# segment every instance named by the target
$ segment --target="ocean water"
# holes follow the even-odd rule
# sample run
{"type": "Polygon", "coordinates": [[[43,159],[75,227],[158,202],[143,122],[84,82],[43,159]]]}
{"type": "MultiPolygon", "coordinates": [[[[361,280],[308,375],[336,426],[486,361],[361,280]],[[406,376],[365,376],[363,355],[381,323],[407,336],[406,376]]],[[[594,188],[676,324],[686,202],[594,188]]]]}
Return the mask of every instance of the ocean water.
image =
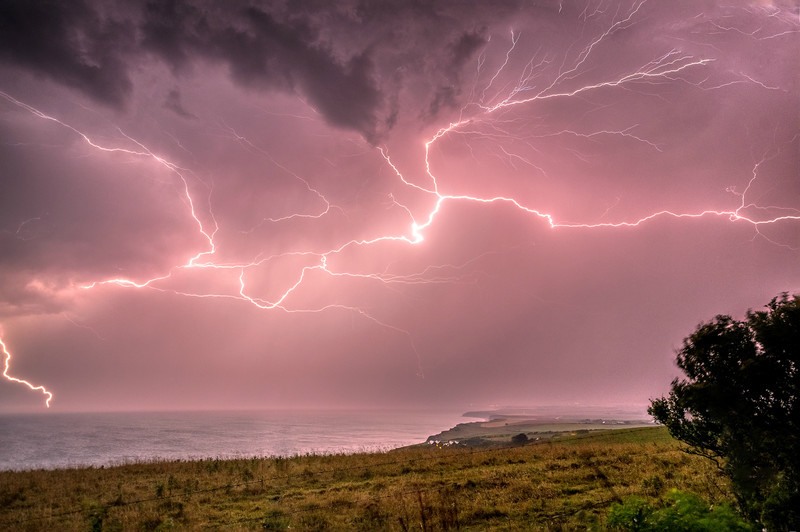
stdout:
{"type": "Polygon", "coordinates": [[[309,453],[322,454],[379,451],[424,442],[427,437],[469,420],[462,417],[460,412],[446,411],[257,411],[79,413],[0,414],[0,470],[48,469],[87,466],[103,466],[164,459],[239,458],[269,456],[289,456],[309,453]]]}

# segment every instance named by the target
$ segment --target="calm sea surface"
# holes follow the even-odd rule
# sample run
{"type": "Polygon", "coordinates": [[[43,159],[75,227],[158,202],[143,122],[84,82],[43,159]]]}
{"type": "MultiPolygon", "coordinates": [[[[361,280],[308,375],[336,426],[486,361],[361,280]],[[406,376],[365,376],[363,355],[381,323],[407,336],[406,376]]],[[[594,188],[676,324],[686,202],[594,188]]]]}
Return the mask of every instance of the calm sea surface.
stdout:
{"type": "Polygon", "coordinates": [[[310,453],[323,454],[386,450],[406,445],[424,442],[427,437],[469,420],[461,417],[461,412],[426,411],[227,411],[223,412],[180,412],[13,414],[0,415],[0,470],[10,470],[110,465],[159,459],[233,458],[261,456],[287,456],[310,453]]]}

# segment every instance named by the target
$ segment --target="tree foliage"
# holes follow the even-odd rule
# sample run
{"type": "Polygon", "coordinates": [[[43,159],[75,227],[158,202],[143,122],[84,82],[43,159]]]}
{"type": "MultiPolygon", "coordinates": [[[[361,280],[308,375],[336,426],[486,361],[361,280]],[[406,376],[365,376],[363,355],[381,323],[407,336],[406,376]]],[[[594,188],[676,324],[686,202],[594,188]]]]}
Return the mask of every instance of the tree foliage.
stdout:
{"type": "Polygon", "coordinates": [[[677,354],[677,362],[686,378],[673,380],[669,396],[652,401],[649,412],[656,420],[665,425],[673,436],[689,445],[689,451],[714,459],[730,478],[741,509],[748,518],[777,531],[800,527],[800,467],[798,392],[800,388],[800,295],[790,296],[785,293],[770,302],[763,311],[749,311],[741,322],[723,314],[708,323],[701,324],[693,334],[684,340],[683,347],[677,354]]]}

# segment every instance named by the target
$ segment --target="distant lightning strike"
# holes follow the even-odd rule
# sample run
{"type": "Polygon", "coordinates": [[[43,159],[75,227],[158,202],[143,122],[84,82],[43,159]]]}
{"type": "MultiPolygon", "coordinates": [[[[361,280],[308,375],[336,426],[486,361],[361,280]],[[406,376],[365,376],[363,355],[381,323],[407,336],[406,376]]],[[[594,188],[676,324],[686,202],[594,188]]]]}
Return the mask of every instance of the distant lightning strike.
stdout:
{"type": "MultiPolygon", "coordinates": [[[[800,211],[788,208],[758,206],[748,202],[746,197],[766,157],[754,165],[751,178],[741,193],[730,187],[728,191],[739,198],[739,205],[729,210],[704,210],[697,212],[657,211],[637,219],[612,222],[582,223],[558,221],[555,214],[542,211],[527,205],[513,197],[444,193],[432,167],[431,148],[446,136],[467,132],[467,127],[474,124],[497,125],[498,138],[509,134],[503,133],[497,115],[510,109],[534,104],[539,101],[572,98],[603,89],[634,88],[638,84],[689,82],[682,76],[711,64],[715,59],[693,57],[676,50],[669,51],[633,71],[612,78],[565,89],[584,73],[584,67],[603,42],[616,32],[635,24],[634,19],[647,0],[642,0],[635,3],[626,15],[611,22],[607,29],[580,51],[568,67],[566,55],[554,78],[535,89],[544,68],[552,65],[552,58],[537,60],[535,55],[528,63],[514,88],[504,97],[494,95],[494,104],[483,103],[487,94],[503,76],[517,48],[522,33],[511,31],[511,44],[501,65],[495,70],[481,90],[471,92],[481,96],[464,107],[458,120],[437,130],[424,144],[425,176],[420,181],[406,177],[392,159],[386,146],[376,148],[403,186],[428,195],[432,202],[422,217],[415,216],[412,208],[388,196],[392,206],[402,209],[411,223],[403,232],[347,241],[331,249],[293,251],[240,263],[216,263],[213,259],[216,253],[215,240],[219,227],[210,208],[207,214],[214,228],[208,229],[195,210],[195,204],[184,169],[156,154],[141,143],[120,131],[137,149],[102,146],[76,128],[0,91],[0,97],[39,118],[54,122],[81,137],[89,147],[105,152],[120,153],[149,158],[175,174],[181,181],[189,212],[207,243],[207,247],[165,274],[144,281],[116,278],[88,283],[81,288],[90,289],[103,285],[113,285],[125,288],[148,289],[189,297],[235,299],[249,304],[259,309],[298,313],[322,312],[336,309],[356,313],[380,326],[404,335],[417,358],[418,374],[423,377],[421,360],[410,332],[381,320],[359,307],[333,303],[310,309],[287,307],[287,300],[316,272],[334,278],[357,278],[392,285],[401,285],[458,281],[460,277],[440,272],[454,272],[470,264],[431,266],[416,274],[360,273],[332,270],[328,263],[329,257],[342,253],[346,248],[370,246],[383,241],[417,245],[424,241],[424,232],[433,225],[444,202],[505,203],[543,221],[551,228],[589,229],[635,227],[660,217],[684,218],[723,217],[731,221],[751,224],[757,230],[761,225],[800,220],[800,211]],[[269,300],[250,294],[247,277],[250,270],[276,259],[289,256],[308,257],[312,263],[302,266],[294,279],[288,281],[283,292],[269,300]],[[161,284],[169,281],[175,272],[184,269],[238,271],[238,286],[229,293],[198,293],[166,288],[161,284]],[[757,218],[744,210],[782,212],[779,216],[757,218]]],[[[262,220],[259,224],[284,222],[294,218],[322,218],[336,207],[307,180],[279,163],[268,153],[229,127],[225,127],[235,141],[267,158],[271,163],[304,185],[305,189],[320,201],[321,209],[315,213],[296,213],[262,220]]],[[[635,124],[622,129],[581,132],[566,129],[549,135],[569,135],[590,139],[604,135],[620,136],[661,151],[663,146],[633,133],[635,124]]],[[[46,394],[48,408],[53,395],[42,386],[36,386],[8,374],[11,355],[0,339],[5,359],[5,378],[46,394]]],[[[545,173],[543,169],[521,156],[501,147],[500,151],[509,159],[520,160],[545,173]]],[[[765,89],[775,89],[742,73],[737,83],[752,83],[765,89]]],[[[581,16],[585,21],[601,12],[599,7],[591,14],[588,5],[581,16]]],[[[703,90],[719,90],[730,83],[712,87],[691,83],[703,90]]],[[[486,60],[482,52],[478,59],[478,77],[486,60]]],[[[739,31],[731,28],[718,27],[719,31],[739,31]]]]}
{"type": "Polygon", "coordinates": [[[42,385],[37,386],[26,380],[11,376],[8,372],[10,367],[11,354],[6,345],[0,336],[0,350],[1,348],[4,356],[4,366],[3,377],[10,381],[22,384],[26,386],[33,391],[39,391],[46,396],[45,404],[49,409],[50,403],[54,395],[42,385]]]}

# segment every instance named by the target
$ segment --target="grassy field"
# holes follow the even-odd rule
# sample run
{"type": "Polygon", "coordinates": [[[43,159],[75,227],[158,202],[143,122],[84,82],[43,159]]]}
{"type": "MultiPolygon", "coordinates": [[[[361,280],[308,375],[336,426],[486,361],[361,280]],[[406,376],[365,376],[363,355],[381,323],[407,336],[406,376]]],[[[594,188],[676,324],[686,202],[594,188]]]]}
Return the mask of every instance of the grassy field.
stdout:
{"type": "Polygon", "coordinates": [[[469,448],[453,446],[422,445],[383,453],[350,455],[304,456],[288,459],[215,460],[134,464],[105,468],[89,468],[51,471],[0,472],[0,530],[99,530],[238,529],[363,530],[561,530],[584,529],[603,530],[609,505],[633,493],[654,501],[663,498],[671,487],[694,492],[711,502],[731,499],[727,483],[711,462],[685,453],[663,428],[635,428],[567,435],[516,447],[469,448]]]}
{"type": "Polygon", "coordinates": [[[511,443],[513,435],[524,434],[532,440],[541,440],[563,435],[568,432],[573,435],[586,433],[592,431],[639,427],[654,427],[653,422],[628,422],[610,425],[599,422],[563,422],[554,420],[550,422],[534,421],[514,421],[506,419],[501,419],[497,421],[463,423],[428,438],[429,441],[467,443],[471,446],[489,445],[499,443],[511,443]]]}

